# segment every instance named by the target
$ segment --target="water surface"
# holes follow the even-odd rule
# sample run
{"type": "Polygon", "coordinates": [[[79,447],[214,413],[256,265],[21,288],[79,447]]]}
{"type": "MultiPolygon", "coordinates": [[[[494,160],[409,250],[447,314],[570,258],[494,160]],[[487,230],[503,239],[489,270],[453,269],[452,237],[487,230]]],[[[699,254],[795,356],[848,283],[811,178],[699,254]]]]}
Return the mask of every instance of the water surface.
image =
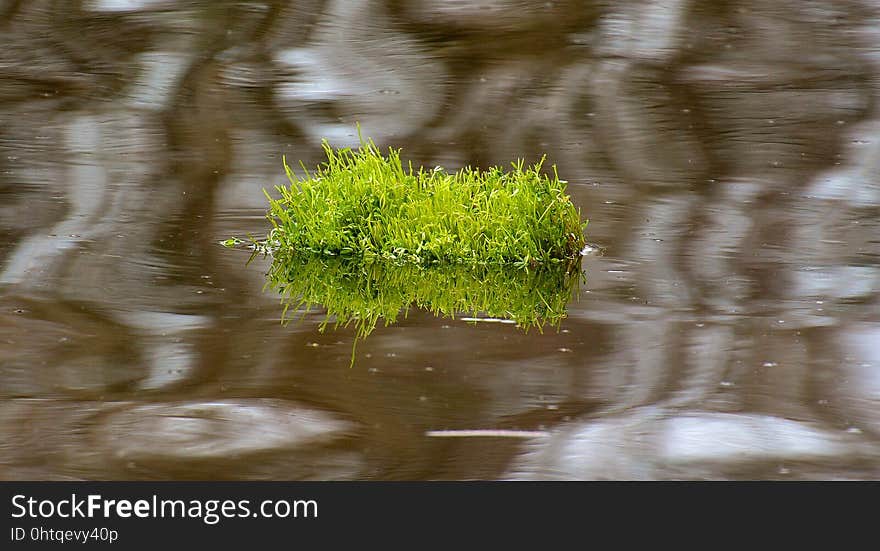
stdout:
{"type": "Polygon", "coordinates": [[[799,479],[880,478],[880,121],[876,109],[880,71],[880,14],[874,2],[591,2],[310,0],[257,2],[132,0],[34,1],[0,3],[0,441],[0,477],[7,479],[799,479]],[[511,325],[444,319],[419,310],[359,342],[357,364],[349,368],[354,329],[318,331],[325,315],[319,308],[284,328],[278,295],[264,289],[267,261],[216,245],[230,235],[266,234],[264,189],[285,182],[281,158],[320,161],[322,137],[339,146],[356,142],[355,121],[381,146],[401,147],[416,166],[488,166],[549,155],[589,223],[588,239],[606,250],[582,261],[588,275],[559,330],[524,332],[511,325]]]}

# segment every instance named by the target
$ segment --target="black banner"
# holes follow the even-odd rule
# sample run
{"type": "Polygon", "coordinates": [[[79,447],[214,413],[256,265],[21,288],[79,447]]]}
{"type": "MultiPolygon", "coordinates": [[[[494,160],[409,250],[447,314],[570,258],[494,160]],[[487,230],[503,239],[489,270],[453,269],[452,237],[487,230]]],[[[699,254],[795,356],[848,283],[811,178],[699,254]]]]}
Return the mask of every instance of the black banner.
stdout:
{"type": "Polygon", "coordinates": [[[736,534],[787,526],[785,519],[795,519],[800,535],[828,525],[833,513],[845,511],[850,529],[856,529],[872,507],[858,509],[855,503],[871,503],[877,492],[877,483],[632,483],[367,482],[0,482],[2,525],[0,549],[22,549],[88,545],[127,549],[160,545],[229,548],[280,543],[287,547],[314,544],[350,543],[417,547],[442,541],[464,543],[477,534],[496,544],[569,540],[587,542],[609,536],[620,543],[634,536],[651,538],[713,527],[736,534]]]}

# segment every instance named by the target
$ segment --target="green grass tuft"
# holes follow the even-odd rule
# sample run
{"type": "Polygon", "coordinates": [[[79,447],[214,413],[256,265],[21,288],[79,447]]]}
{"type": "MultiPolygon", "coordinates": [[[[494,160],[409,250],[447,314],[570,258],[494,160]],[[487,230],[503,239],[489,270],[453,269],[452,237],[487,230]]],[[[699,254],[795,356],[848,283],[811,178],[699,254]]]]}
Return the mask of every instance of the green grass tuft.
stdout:
{"type": "Polygon", "coordinates": [[[550,177],[542,172],[543,161],[527,167],[522,161],[513,163],[510,172],[495,167],[485,171],[467,168],[451,174],[438,167],[430,170],[403,165],[399,150],[390,149],[384,156],[370,139],[362,143],[359,149],[334,149],[324,142],[327,160],[311,173],[304,168],[305,176],[299,177],[283,162],[291,185],[275,187],[280,197],[275,199],[266,194],[270,203],[269,218],[273,226],[265,243],[273,254],[277,252],[358,258],[366,262],[389,261],[398,264],[430,265],[434,264],[507,265],[526,267],[565,262],[577,257],[584,245],[585,223],[565,192],[566,182],[559,179],[554,166],[550,177]]]}

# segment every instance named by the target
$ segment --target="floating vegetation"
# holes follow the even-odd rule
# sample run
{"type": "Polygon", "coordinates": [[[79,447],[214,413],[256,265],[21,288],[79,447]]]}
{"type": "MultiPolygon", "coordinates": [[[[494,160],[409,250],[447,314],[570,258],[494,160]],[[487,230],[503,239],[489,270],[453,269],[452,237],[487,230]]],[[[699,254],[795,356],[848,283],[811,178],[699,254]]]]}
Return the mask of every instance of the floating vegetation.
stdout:
{"type": "MultiPolygon", "coordinates": [[[[449,318],[464,314],[466,321],[512,322],[524,329],[558,326],[580,278],[580,256],[585,244],[583,232],[587,224],[565,193],[566,182],[559,179],[554,166],[551,177],[542,172],[543,161],[529,167],[519,160],[509,172],[497,167],[484,171],[468,168],[450,174],[439,167],[429,170],[404,167],[398,150],[390,149],[384,157],[372,141],[361,141],[360,149],[334,149],[324,142],[327,160],[311,173],[303,165],[301,178],[284,162],[290,186],[276,186],[277,200],[268,194],[271,229],[265,240],[252,242],[253,251],[273,256],[266,284],[281,293],[286,321],[290,310],[307,312],[313,305],[323,305],[327,315],[320,328],[355,325],[356,341],[371,334],[381,319],[389,326],[415,306],[449,318]]],[[[231,248],[243,242],[233,237],[220,243],[231,248]]]]}
{"type": "Polygon", "coordinates": [[[586,223],[565,193],[566,182],[559,179],[554,166],[552,177],[542,173],[543,161],[528,167],[521,161],[514,163],[510,171],[495,167],[485,171],[467,168],[451,174],[439,167],[429,170],[404,167],[398,150],[390,149],[384,157],[372,141],[363,142],[358,150],[345,149],[335,150],[324,142],[327,161],[310,173],[303,165],[304,177],[298,177],[284,161],[290,186],[276,186],[279,198],[268,197],[270,205],[269,218],[273,226],[266,242],[273,251],[352,257],[368,262],[377,260],[424,265],[449,263],[470,265],[493,264],[523,267],[565,262],[577,257],[585,244],[583,233],[586,223]]]}

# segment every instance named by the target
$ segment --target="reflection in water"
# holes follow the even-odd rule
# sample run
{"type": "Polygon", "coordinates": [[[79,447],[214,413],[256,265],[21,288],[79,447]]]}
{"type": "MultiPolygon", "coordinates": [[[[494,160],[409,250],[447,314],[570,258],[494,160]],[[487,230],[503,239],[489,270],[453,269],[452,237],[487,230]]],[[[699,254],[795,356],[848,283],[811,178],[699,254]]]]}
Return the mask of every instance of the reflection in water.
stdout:
{"type": "Polygon", "coordinates": [[[877,478],[880,453],[879,182],[880,122],[875,109],[880,79],[878,7],[868,0],[691,2],[638,0],[603,2],[312,0],[264,2],[36,1],[0,3],[4,40],[0,101],[0,478],[877,478]],[[360,344],[358,365],[348,368],[353,329],[319,334],[324,313],[307,313],[299,325],[280,328],[276,293],[264,292],[260,269],[241,270],[241,256],[215,245],[227,235],[266,235],[262,189],[278,184],[281,154],[315,165],[323,136],[345,146],[357,121],[382,146],[405,147],[415,166],[488,166],[545,153],[569,182],[572,201],[591,217],[590,238],[606,248],[605,256],[583,259],[590,278],[557,332],[523,332],[502,324],[471,324],[413,312],[360,344]],[[479,430],[530,431],[532,439],[494,437],[479,430]],[[431,433],[469,429],[471,437],[435,438],[431,433]]]}
{"type": "Polygon", "coordinates": [[[826,430],[812,424],[765,415],[689,411],[677,412],[648,407],[619,416],[608,416],[591,421],[560,426],[553,435],[536,441],[513,469],[513,477],[520,479],[627,479],[650,480],[660,478],[734,478],[765,469],[782,475],[797,467],[814,476],[834,476],[830,473],[816,472],[815,464],[836,465],[841,457],[862,461],[869,466],[876,450],[864,445],[858,435],[826,430]]]}
{"type": "Polygon", "coordinates": [[[285,312],[292,306],[294,311],[320,304],[327,310],[321,329],[332,319],[336,327],[354,324],[358,338],[371,334],[381,318],[387,326],[396,322],[401,311],[405,318],[410,306],[425,309],[436,315],[454,318],[457,313],[480,314],[487,318],[510,319],[526,330],[533,327],[540,329],[547,324],[558,327],[566,313],[566,307],[579,280],[575,266],[559,263],[531,269],[500,265],[469,266],[448,264],[429,266],[407,264],[398,265],[382,262],[367,263],[354,259],[313,255],[276,255],[269,271],[269,282],[283,297],[285,312]]]}

